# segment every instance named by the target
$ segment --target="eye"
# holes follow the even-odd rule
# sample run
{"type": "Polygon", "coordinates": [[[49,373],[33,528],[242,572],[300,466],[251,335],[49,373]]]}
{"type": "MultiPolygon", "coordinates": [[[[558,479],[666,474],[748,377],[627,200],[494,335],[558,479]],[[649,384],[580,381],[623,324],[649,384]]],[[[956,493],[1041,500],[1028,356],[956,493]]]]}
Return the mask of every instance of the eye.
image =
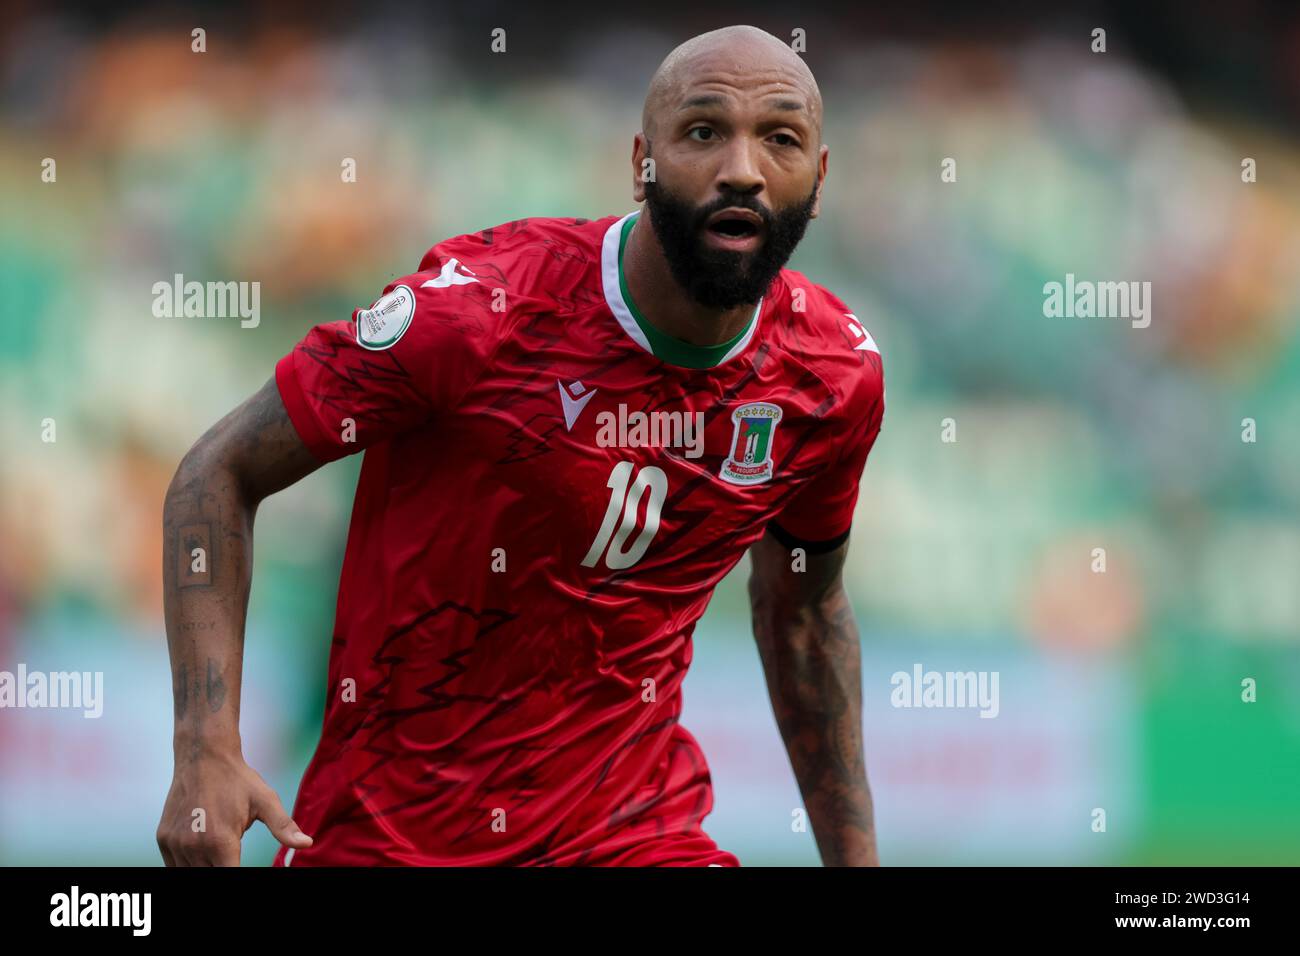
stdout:
{"type": "Polygon", "coordinates": [[[715,135],[713,130],[709,127],[700,125],[692,128],[687,133],[688,137],[692,137],[697,133],[709,134],[701,138],[696,138],[696,141],[703,142],[710,141],[715,135]]]}
{"type": "Polygon", "coordinates": [[[781,140],[778,145],[785,146],[793,146],[797,147],[799,143],[797,139],[791,135],[786,133],[777,133],[771,138],[781,140]]]}

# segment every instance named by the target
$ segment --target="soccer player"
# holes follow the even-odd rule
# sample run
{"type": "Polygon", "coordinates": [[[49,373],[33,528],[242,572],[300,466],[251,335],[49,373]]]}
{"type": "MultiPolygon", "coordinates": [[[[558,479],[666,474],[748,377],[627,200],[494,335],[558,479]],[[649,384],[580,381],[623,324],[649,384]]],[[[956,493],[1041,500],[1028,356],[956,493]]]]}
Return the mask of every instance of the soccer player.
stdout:
{"type": "Polygon", "coordinates": [[[276,865],[740,865],[701,829],[712,806],[711,777],[699,745],[679,721],[693,631],[717,583],[749,551],[754,630],[772,704],[825,865],[875,865],[878,861],[861,735],[859,636],[840,578],[860,476],[881,424],[884,392],[880,356],[870,335],[840,299],[784,266],[819,207],[827,169],[820,94],[807,65],[777,38],[751,27],[732,27],[697,36],[670,53],[651,81],[631,161],[636,212],[599,219],[522,219],[439,243],[367,308],[310,330],[261,390],[208,431],[182,460],[165,500],[165,609],[175,691],[175,771],[157,836],[168,865],[237,864],[242,833],[260,818],[283,844],[276,865]],[[292,817],[242,755],[238,726],[243,631],[251,578],[253,516],[260,501],[328,462],[364,450],[336,606],[322,738],[302,781],[292,817]],[[194,808],[206,809],[206,832],[191,832],[194,808]]]}

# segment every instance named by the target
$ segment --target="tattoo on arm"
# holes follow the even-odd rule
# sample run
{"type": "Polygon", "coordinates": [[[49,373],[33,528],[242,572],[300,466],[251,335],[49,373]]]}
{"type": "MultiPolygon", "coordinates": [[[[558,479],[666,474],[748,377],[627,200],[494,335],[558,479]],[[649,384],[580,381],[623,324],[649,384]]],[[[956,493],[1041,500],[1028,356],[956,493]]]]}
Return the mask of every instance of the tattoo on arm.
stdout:
{"type": "Polygon", "coordinates": [[[195,755],[204,744],[227,746],[237,743],[240,682],[245,621],[251,584],[254,516],[261,500],[315,470],[321,464],[299,438],[273,380],[206,432],[183,459],[167,491],[164,507],[164,608],[172,670],[177,744],[190,744],[176,753],[195,755]]]}
{"type": "Polygon", "coordinates": [[[183,720],[186,714],[189,694],[190,678],[188,662],[182,661],[175,672],[173,684],[174,704],[175,717],[177,721],[183,720]]]}
{"type": "Polygon", "coordinates": [[[209,658],[207,662],[206,689],[206,699],[209,712],[214,714],[220,711],[225,700],[226,692],[225,683],[221,676],[221,672],[215,660],[209,658]]]}
{"type": "Polygon", "coordinates": [[[319,468],[322,464],[302,441],[281,399],[277,385],[273,378],[242,406],[220,423],[218,428],[233,418],[231,442],[242,493],[255,502],[285,488],[319,468]]]}
{"type": "Polygon", "coordinates": [[[848,862],[877,862],[871,794],[867,780],[861,730],[861,667],[858,628],[840,579],[847,546],[824,555],[810,556],[805,572],[792,571],[789,552],[771,537],[764,537],[753,549],[754,574],[749,583],[754,630],[778,726],[811,817],[818,846],[827,866],[848,862]]]}

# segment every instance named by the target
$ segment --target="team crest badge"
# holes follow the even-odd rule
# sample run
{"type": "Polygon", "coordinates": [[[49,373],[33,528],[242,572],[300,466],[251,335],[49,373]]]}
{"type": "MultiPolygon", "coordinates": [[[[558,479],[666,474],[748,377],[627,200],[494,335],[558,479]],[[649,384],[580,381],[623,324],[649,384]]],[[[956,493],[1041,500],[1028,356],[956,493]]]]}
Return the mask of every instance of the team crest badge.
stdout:
{"type": "Polygon", "coordinates": [[[729,482],[741,485],[759,484],[770,479],[773,473],[772,453],[775,430],[782,417],[782,410],[776,404],[757,402],[740,405],[732,414],[734,429],[730,453],[721,466],[720,477],[729,482]]]}

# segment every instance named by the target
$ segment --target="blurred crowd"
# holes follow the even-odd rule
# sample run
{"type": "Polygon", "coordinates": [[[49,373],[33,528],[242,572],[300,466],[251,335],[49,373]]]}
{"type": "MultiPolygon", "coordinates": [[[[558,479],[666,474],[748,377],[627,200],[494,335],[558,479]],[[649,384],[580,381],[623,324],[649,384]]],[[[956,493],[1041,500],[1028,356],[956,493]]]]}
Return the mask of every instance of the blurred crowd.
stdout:
{"type": "MultiPolygon", "coordinates": [[[[824,90],[831,157],[826,207],[793,264],[849,301],[883,347],[890,390],[889,416],[862,495],[862,525],[874,544],[855,553],[870,614],[902,627],[964,629],[1108,642],[1135,637],[1151,617],[1187,615],[1226,640],[1279,640],[1300,620],[1300,334],[1300,179],[1295,140],[1280,130],[1193,112],[1175,89],[1123,56],[1051,35],[1002,46],[858,47],[814,63],[824,90]],[[1042,285],[1065,277],[1152,282],[1154,323],[1140,331],[1119,320],[1045,318],[1042,285]],[[1119,574],[1089,585],[1087,546],[1109,547],[1119,574]],[[1112,608],[1092,635],[1071,622],[1078,601],[1112,608]],[[1257,182],[1241,181],[1245,157],[1255,161],[1257,182]],[[942,160],[954,159],[955,182],[941,182],[942,160]],[[1256,442],[1242,441],[1245,418],[1256,421],[1256,442]],[[1230,572],[1249,598],[1224,593],[1230,572]],[[938,441],[949,417],[957,440],[938,441]]],[[[592,80],[613,63],[568,64],[543,81],[501,86],[458,72],[417,36],[371,31],[347,39],[274,32],[231,40],[214,31],[198,54],[186,30],[137,27],[93,39],[62,20],[30,20],[5,49],[0,267],[6,321],[0,340],[3,508],[0,512],[5,627],[60,600],[79,600],[157,631],[159,500],[179,455],[210,423],[269,376],[274,362],[310,324],[348,315],[440,238],[526,215],[604,215],[629,209],[627,158],[638,118],[637,85],[670,39],[633,34],[600,38],[630,68],[610,86],[592,80]],[[245,330],[235,320],[153,317],[151,286],[178,274],[201,281],[260,281],[265,322],[245,330]]],[[[309,562],[301,547],[274,540],[277,561],[309,562]]],[[[299,504],[328,510],[337,529],[340,500],[299,504]]]]}

